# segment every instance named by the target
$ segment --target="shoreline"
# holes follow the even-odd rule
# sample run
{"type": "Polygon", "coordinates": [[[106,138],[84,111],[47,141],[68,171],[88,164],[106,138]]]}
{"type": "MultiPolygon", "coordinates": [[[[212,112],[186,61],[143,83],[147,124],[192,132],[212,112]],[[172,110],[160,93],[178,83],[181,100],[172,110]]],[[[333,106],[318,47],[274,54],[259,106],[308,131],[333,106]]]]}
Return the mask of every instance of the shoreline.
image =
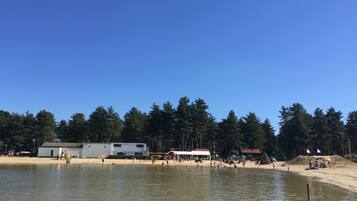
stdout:
{"type": "MultiPolygon", "coordinates": [[[[344,166],[338,164],[336,167],[316,170],[305,170],[306,165],[289,165],[283,166],[284,162],[275,162],[274,165],[257,165],[251,162],[247,162],[244,168],[241,164],[237,164],[236,169],[259,169],[283,171],[297,174],[302,176],[316,178],[318,181],[334,185],[353,192],[357,193],[357,167],[355,164],[344,166]]],[[[88,159],[72,159],[70,165],[74,164],[113,165],[136,165],[157,166],[167,166],[166,161],[161,160],[157,160],[154,164],[149,160],[116,159],[105,159],[104,163],[102,163],[101,159],[93,158],[88,159]]],[[[61,164],[66,165],[65,160],[59,160],[51,158],[21,157],[0,157],[0,165],[50,165],[61,164]]],[[[169,161],[168,167],[169,166],[198,167],[199,168],[218,168],[216,167],[211,167],[210,161],[204,161],[201,163],[196,163],[193,161],[185,161],[179,162],[173,161],[169,161]]],[[[218,167],[221,168],[234,168],[234,165],[225,165],[225,167],[218,167]]],[[[212,161],[212,165],[214,164],[219,164],[219,161],[212,161]]]]}

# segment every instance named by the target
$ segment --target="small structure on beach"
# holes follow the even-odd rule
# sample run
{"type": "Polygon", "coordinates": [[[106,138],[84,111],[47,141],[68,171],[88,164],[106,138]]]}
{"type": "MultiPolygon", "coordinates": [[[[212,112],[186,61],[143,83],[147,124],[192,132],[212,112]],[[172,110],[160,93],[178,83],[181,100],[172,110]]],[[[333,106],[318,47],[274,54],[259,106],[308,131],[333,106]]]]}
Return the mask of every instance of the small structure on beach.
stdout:
{"type": "Polygon", "coordinates": [[[191,159],[189,160],[198,159],[206,159],[210,160],[211,159],[211,155],[209,151],[210,150],[204,149],[196,149],[192,151],[176,151],[172,150],[166,153],[166,157],[169,159],[177,160],[179,161],[182,159],[191,159]]]}
{"type": "Polygon", "coordinates": [[[271,161],[266,153],[259,149],[241,149],[241,156],[246,160],[255,161],[260,164],[269,164],[273,161],[271,161]]]}
{"type": "Polygon", "coordinates": [[[245,159],[254,161],[260,159],[262,157],[263,153],[260,149],[241,149],[241,154],[242,158],[246,158],[245,159]]]}
{"type": "Polygon", "coordinates": [[[59,157],[64,153],[66,153],[72,156],[79,157],[82,155],[82,144],[80,143],[68,143],[50,142],[45,142],[39,147],[38,148],[38,152],[37,156],[40,157],[51,157],[51,158],[55,157],[59,157]]]}

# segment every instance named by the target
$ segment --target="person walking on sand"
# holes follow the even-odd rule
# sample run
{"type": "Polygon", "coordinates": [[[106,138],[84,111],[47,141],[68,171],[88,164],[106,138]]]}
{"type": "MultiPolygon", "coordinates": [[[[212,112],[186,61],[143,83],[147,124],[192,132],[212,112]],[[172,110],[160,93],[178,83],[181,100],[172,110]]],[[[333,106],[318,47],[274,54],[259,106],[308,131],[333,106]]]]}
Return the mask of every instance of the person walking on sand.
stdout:
{"type": "Polygon", "coordinates": [[[105,159],[103,155],[101,155],[101,157],[102,165],[104,163],[105,159]]]}
{"type": "Polygon", "coordinates": [[[66,155],[65,161],[66,159],[66,164],[70,164],[71,156],[69,155],[70,154],[66,155]]]}
{"type": "Polygon", "coordinates": [[[154,156],[151,156],[152,165],[154,165],[155,161],[154,156]]]}

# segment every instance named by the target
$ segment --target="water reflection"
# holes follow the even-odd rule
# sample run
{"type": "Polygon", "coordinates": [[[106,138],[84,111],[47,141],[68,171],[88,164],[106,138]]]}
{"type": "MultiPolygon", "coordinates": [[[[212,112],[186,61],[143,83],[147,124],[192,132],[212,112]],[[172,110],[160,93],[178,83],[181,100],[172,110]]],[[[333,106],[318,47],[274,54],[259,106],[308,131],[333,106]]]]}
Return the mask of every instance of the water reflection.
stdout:
{"type": "Polygon", "coordinates": [[[0,166],[0,183],[2,187],[0,191],[1,195],[0,200],[126,200],[292,200],[297,201],[306,200],[306,182],[311,184],[311,193],[313,200],[356,200],[356,194],[333,186],[317,182],[313,179],[302,177],[294,174],[276,171],[262,170],[249,170],[221,168],[221,169],[170,167],[94,165],[21,165],[17,166],[0,166]]]}

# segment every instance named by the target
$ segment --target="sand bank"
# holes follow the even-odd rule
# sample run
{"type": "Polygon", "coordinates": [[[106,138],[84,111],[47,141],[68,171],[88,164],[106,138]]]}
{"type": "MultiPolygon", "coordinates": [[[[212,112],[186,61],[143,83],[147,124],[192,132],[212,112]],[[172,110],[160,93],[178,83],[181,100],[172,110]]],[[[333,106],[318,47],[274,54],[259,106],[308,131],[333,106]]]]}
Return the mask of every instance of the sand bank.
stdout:
{"type": "MultiPolygon", "coordinates": [[[[292,173],[296,173],[300,175],[310,177],[314,177],[318,179],[323,182],[329,183],[343,188],[352,191],[357,192],[357,166],[348,164],[337,164],[337,166],[333,168],[326,168],[318,170],[305,170],[306,165],[295,165],[283,166],[283,162],[276,162],[274,166],[272,165],[256,165],[256,164],[247,162],[245,167],[243,167],[241,163],[236,166],[238,168],[244,168],[266,169],[280,171],[288,171],[292,173]]],[[[35,164],[39,165],[54,164],[65,164],[65,160],[61,160],[46,158],[29,158],[7,157],[0,157],[0,165],[6,165],[35,164]]],[[[104,165],[144,165],[153,166],[152,162],[149,160],[134,160],[112,159],[107,159],[104,161],[104,165]]],[[[193,161],[187,161],[179,162],[169,161],[168,167],[169,166],[198,167],[199,168],[210,168],[211,164],[210,161],[203,161],[203,163],[198,163],[198,164],[193,161]]],[[[99,159],[71,159],[71,165],[76,164],[102,164],[102,161],[99,159]]],[[[154,163],[155,166],[167,166],[166,161],[159,161],[159,160],[154,163]]],[[[227,165],[224,167],[219,168],[234,168],[234,165],[227,165]]],[[[211,165],[215,164],[216,168],[219,163],[218,161],[213,161],[211,165]]]]}

